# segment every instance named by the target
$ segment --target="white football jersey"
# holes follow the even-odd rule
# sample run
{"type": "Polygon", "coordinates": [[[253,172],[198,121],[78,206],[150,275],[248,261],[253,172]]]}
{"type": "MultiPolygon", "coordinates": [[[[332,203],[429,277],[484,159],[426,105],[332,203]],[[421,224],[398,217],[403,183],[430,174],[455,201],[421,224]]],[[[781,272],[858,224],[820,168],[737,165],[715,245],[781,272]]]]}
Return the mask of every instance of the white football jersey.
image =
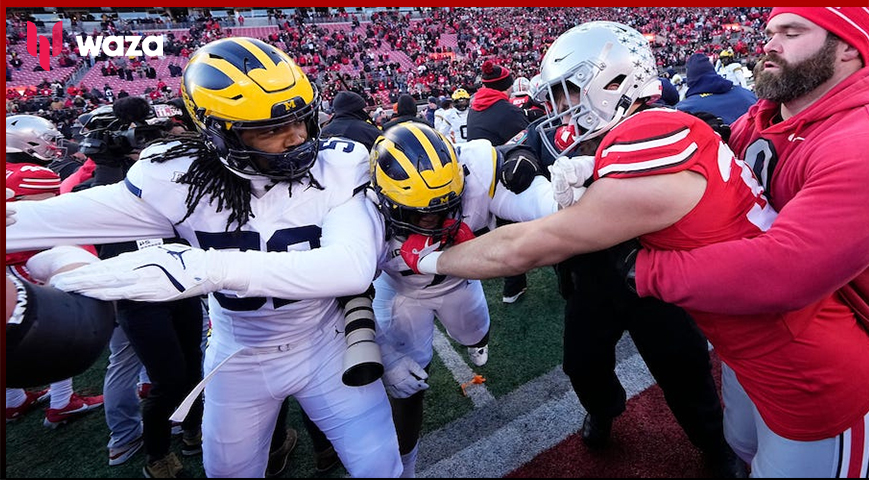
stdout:
{"type": "Polygon", "coordinates": [[[747,82],[743,70],[743,66],[738,62],[734,62],[724,66],[722,65],[717,73],[727,79],[731,81],[734,85],[744,87],[742,88],[747,88],[747,82]]]}
{"type": "Polygon", "coordinates": [[[446,109],[442,108],[438,108],[434,114],[434,128],[443,135],[448,138],[451,127],[449,118],[448,117],[448,113],[454,108],[446,109]]]}
{"type": "Polygon", "coordinates": [[[449,123],[450,127],[449,134],[447,136],[455,145],[462,144],[467,142],[467,126],[468,110],[460,111],[456,108],[452,108],[447,112],[445,117],[449,123]]]}
{"type": "Polygon", "coordinates": [[[216,336],[242,346],[269,346],[292,342],[309,334],[326,319],[338,314],[337,297],[361,292],[346,290],[363,276],[373,279],[377,256],[384,241],[382,218],[360,192],[369,181],[368,152],[361,144],[338,138],[323,141],[311,174],[323,188],[315,188],[307,178],[295,183],[280,182],[258,197],[251,195],[251,219],[237,232],[234,222],[227,233],[228,208],[219,211],[206,194],[187,219],[186,197],[190,186],[177,182],[194,160],[190,158],[179,158],[162,163],[148,162],[147,157],[158,155],[164,146],[153,146],[142,152],[141,159],[130,169],[124,182],[59,196],[47,201],[18,203],[17,223],[7,231],[7,248],[11,250],[41,248],[62,244],[94,244],[179,235],[195,247],[251,251],[244,264],[230,266],[250,271],[250,286],[241,299],[229,291],[210,294],[210,311],[216,336]],[[276,254],[293,251],[296,255],[276,254]]]}
{"type": "MultiPolygon", "coordinates": [[[[556,211],[557,207],[550,183],[543,176],[538,176],[527,190],[518,195],[508,190],[497,178],[497,153],[488,140],[475,140],[455,147],[459,162],[465,169],[465,182],[462,196],[463,220],[473,232],[495,228],[495,217],[516,221],[526,221],[536,219],[556,211]]],[[[386,280],[397,293],[413,298],[434,298],[463,285],[464,279],[450,276],[414,274],[400,255],[400,248],[406,237],[390,238],[386,250],[382,255],[379,267],[387,277],[386,280]]]]}

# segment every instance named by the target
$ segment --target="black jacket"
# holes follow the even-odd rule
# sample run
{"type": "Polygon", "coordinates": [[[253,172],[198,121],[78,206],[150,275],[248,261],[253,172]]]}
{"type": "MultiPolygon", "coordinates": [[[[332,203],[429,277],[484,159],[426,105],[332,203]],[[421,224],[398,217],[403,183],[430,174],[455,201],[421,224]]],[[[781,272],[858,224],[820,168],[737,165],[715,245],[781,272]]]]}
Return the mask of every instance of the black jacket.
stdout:
{"type": "Polygon", "coordinates": [[[330,137],[341,137],[361,143],[369,150],[372,148],[375,141],[381,134],[381,130],[371,123],[358,117],[350,113],[338,114],[336,113],[328,123],[323,128],[321,132],[321,137],[325,138],[330,137]]]}
{"type": "Polygon", "coordinates": [[[332,102],[333,110],[333,118],[322,128],[321,137],[342,137],[364,144],[369,151],[381,132],[370,120],[369,114],[365,111],[366,103],[362,96],[352,91],[339,91],[332,102]]]}
{"type": "Polygon", "coordinates": [[[409,121],[424,124],[430,127],[433,127],[427,120],[419,117],[415,115],[404,115],[402,116],[396,117],[389,121],[383,124],[383,131],[387,130],[388,128],[397,124],[409,121]]]}
{"type": "Polygon", "coordinates": [[[467,121],[467,132],[469,141],[477,139],[487,139],[494,145],[503,145],[528,126],[528,121],[522,110],[505,100],[498,100],[484,110],[470,109],[467,121]]]}

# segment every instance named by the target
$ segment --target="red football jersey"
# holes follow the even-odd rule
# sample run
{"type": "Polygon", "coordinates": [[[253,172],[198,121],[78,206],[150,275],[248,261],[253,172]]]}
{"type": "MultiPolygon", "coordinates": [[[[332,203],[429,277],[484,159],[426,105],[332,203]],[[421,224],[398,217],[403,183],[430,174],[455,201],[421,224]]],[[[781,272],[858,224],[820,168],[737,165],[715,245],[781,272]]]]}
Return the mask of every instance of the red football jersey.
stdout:
{"type": "MultiPolygon", "coordinates": [[[[780,314],[730,315],[688,310],[721,357],[734,371],[769,427],[778,434],[790,439],[809,441],[834,436],[850,426],[860,402],[849,402],[851,382],[830,382],[824,381],[849,371],[842,361],[864,357],[861,345],[837,334],[836,320],[854,315],[837,297],[831,296],[799,310],[780,314]],[[818,408],[819,405],[838,405],[844,408],[818,408]]],[[[604,139],[597,152],[594,177],[624,178],[689,171],[702,175],[707,181],[706,191],[694,209],[670,227],[643,236],[639,239],[647,249],[686,250],[718,242],[755,236],[769,228],[776,216],[749,167],[735,156],[716,133],[701,120],[685,113],[669,110],[653,109],[635,114],[614,128],[604,139]]]]}

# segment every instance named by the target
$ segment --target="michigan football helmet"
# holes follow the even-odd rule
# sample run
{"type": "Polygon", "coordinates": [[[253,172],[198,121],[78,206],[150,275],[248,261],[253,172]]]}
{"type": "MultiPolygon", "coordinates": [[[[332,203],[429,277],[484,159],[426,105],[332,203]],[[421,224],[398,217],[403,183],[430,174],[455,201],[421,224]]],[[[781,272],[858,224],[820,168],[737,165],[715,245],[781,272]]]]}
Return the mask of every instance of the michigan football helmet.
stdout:
{"type": "Polygon", "coordinates": [[[406,235],[414,233],[430,236],[451,238],[458,229],[462,215],[462,196],[464,188],[464,172],[453,146],[444,136],[429,126],[415,122],[404,122],[389,128],[376,140],[370,155],[372,174],[371,186],[377,197],[378,206],[385,219],[391,235],[406,235]],[[437,214],[437,222],[427,218],[423,223],[423,215],[437,214]],[[450,218],[456,221],[445,227],[443,222],[450,218]]]}
{"type": "Polygon", "coordinates": [[[468,92],[463,88],[459,88],[453,92],[452,97],[454,104],[455,108],[460,111],[465,111],[469,108],[470,100],[470,96],[468,92]]]}
{"type": "Polygon", "coordinates": [[[60,145],[63,136],[52,122],[44,118],[33,115],[13,115],[6,118],[6,153],[24,153],[41,162],[47,163],[64,156],[65,148],[60,145]]]}
{"type": "Polygon", "coordinates": [[[214,41],[200,48],[189,61],[182,75],[181,90],[185,105],[198,129],[228,168],[243,178],[262,176],[277,180],[295,180],[306,174],[314,164],[318,153],[320,128],[318,124],[320,100],[317,88],[287,54],[259,40],[242,37],[234,37],[214,41]],[[268,153],[251,148],[241,141],[239,131],[246,129],[275,128],[298,122],[304,122],[308,133],[306,141],[281,153],[268,153]]]}
{"type": "Polygon", "coordinates": [[[547,148],[555,158],[565,154],[555,146],[552,133],[562,126],[572,127],[577,134],[566,150],[571,150],[584,141],[606,133],[627,116],[632,105],[639,100],[654,101],[661,96],[661,85],[654,56],[648,41],[640,32],[623,24],[607,21],[593,21],[573,27],[556,39],[543,58],[540,75],[541,84],[535,100],[547,106],[547,117],[537,128],[547,148]],[[556,97],[566,99],[560,107],[555,101],[556,97]],[[575,95],[571,101],[571,91],[575,95]]]}

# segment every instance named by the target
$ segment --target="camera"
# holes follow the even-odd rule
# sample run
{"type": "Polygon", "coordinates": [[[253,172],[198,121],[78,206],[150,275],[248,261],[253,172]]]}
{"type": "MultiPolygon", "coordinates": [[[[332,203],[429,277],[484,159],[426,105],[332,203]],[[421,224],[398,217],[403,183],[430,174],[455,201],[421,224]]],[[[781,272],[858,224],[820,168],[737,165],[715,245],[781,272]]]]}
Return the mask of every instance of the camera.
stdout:
{"type": "Polygon", "coordinates": [[[375,322],[372,301],[374,294],[373,286],[367,292],[359,296],[339,298],[339,302],[343,308],[345,315],[345,338],[347,349],[344,354],[342,380],[345,385],[352,386],[363,386],[378,380],[384,372],[379,345],[375,341],[375,322]]]}
{"type": "Polygon", "coordinates": [[[151,105],[142,97],[126,97],[116,101],[113,105],[102,106],[79,117],[82,139],[79,150],[85,155],[93,158],[101,156],[120,157],[140,150],[151,141],[165,137],[176,124],[174,119],[182,116],[182,111],[173,105],[165,104],[151,105]]]}

